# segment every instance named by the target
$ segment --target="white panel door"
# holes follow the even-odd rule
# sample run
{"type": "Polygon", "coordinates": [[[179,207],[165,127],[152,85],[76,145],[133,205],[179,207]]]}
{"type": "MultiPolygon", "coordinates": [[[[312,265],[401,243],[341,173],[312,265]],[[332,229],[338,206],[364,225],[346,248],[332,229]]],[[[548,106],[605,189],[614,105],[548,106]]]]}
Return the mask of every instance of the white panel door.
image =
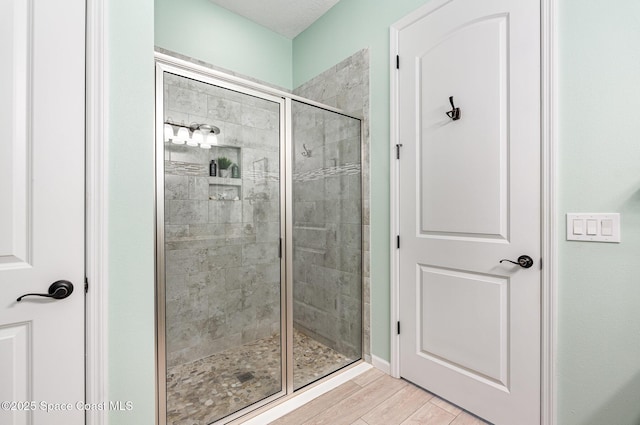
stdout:
{"type": "Polygon", "coordinates": [[[84,129],[85,3],[81,0],[54,1],[46,0],[0,0],[0,120],[2,139],[0,143],[0,295],[0,425],[79,425],[84,423],[84,412],[78,402],[84,401],[84,129]],[[32,296],[16,301],[20,296],[29,293],[47,293],[51,283],[61,280],[71,281],[76,289],[65,299],[57,299],[32,296]]]}
{"type": "Polygon", "coordinates": [[[540,109],[540,8],[538,0],[451,0],[399,31],[400,68],[398,78],[399,132],[402,154],[399,161],[400,211],[400,375],[497,425],[531,425],[540,423],[540,109]],[[499,260],[516,260],[523,254],[534,260],[530,268],[499,260]],[[460,119],[454,120],[445,113],[451,110],[450,97],[460,110],[460,119]]]}

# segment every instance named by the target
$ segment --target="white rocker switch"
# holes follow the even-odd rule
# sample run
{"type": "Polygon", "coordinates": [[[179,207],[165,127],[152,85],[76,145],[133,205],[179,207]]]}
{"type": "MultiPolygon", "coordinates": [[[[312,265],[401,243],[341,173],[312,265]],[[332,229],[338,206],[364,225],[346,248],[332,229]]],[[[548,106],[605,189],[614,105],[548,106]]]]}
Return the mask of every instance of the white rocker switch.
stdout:
{"type": "Polygon", "coordinates": [[[619,213],[567,213],[566,218],[566,240],[590,242],[598,242],[621,243],[621,222],[619,213]]]}
{"type": "Polygon", "coordinates": [[[583,235],[584,233],[584,221],[581,219],[574,219],[573,222],[573,234],[576,235],[583,235]]]}
{"type": "Polygon", "coordinates": [[[601,235],[604,236],[612,236],[613,234],[613,220],[609,219],[603,219],[601,222],[601,235]]]}

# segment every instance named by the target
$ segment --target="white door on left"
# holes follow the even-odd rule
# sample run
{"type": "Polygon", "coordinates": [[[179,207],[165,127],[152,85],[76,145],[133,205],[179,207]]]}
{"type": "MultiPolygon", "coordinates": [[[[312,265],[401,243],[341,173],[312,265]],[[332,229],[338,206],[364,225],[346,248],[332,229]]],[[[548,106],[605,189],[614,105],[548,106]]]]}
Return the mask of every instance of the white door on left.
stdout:
{"type": "MultiPolygon", "coordinates": [[[[0,204],[0,425],[80,425],[84,422],[84,255],[85,4],[83,0],[52,1],[48,0],[0,0],[0,204]],[[52,283],[61,280],[72,282],[74,291],[63,299],[35,296],[26,297],[18,303],[17,298],[28,293],[47,293],[52,283]]],[[[60,289],[56,295],[62,295],[66,289],[60,289]]]]}

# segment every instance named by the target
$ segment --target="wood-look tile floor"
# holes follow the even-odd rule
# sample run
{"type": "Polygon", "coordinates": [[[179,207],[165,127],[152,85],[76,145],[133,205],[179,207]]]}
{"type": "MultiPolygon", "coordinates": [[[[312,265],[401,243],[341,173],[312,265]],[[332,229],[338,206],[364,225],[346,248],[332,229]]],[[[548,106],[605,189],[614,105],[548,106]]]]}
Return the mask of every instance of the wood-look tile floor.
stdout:
{"type": "Polygon", "coordinates": [[[406,381],[393,378],[374,368],[328,392],[277,420],[271,423],[277,425],[446,425],[486,425],[487,423],[428,392],[406,381]]]}

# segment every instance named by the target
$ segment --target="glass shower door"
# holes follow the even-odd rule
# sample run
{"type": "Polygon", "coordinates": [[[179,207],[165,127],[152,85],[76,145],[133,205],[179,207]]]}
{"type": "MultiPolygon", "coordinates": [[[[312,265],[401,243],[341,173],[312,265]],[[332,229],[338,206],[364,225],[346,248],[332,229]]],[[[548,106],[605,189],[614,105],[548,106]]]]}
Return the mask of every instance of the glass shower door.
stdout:
{"type": "Polygon", "coordinates": [[[298,101],[292,101],[293,187],[293,355],[294,359],[293,382],[294,389],[298,389],[362,358],[362,233],[361,124],[360,120],[298,101]]]}
{"type": "Polygon", "coordinates": [[[163,159],[159,161],[163,171],[159,184],[164,202],[163,234],[164,266],[161,272],[164,284],[164,328],[166,367],[166,424],[209,425],[251,405],[284,393],[282,289],[282,267],[280,255],[281,219],[280,137],[282,99],[265,96],[255,96],[232,90],[233,86],[210,84],[164,71],[162,89],[163,103],[163,159]]]}

